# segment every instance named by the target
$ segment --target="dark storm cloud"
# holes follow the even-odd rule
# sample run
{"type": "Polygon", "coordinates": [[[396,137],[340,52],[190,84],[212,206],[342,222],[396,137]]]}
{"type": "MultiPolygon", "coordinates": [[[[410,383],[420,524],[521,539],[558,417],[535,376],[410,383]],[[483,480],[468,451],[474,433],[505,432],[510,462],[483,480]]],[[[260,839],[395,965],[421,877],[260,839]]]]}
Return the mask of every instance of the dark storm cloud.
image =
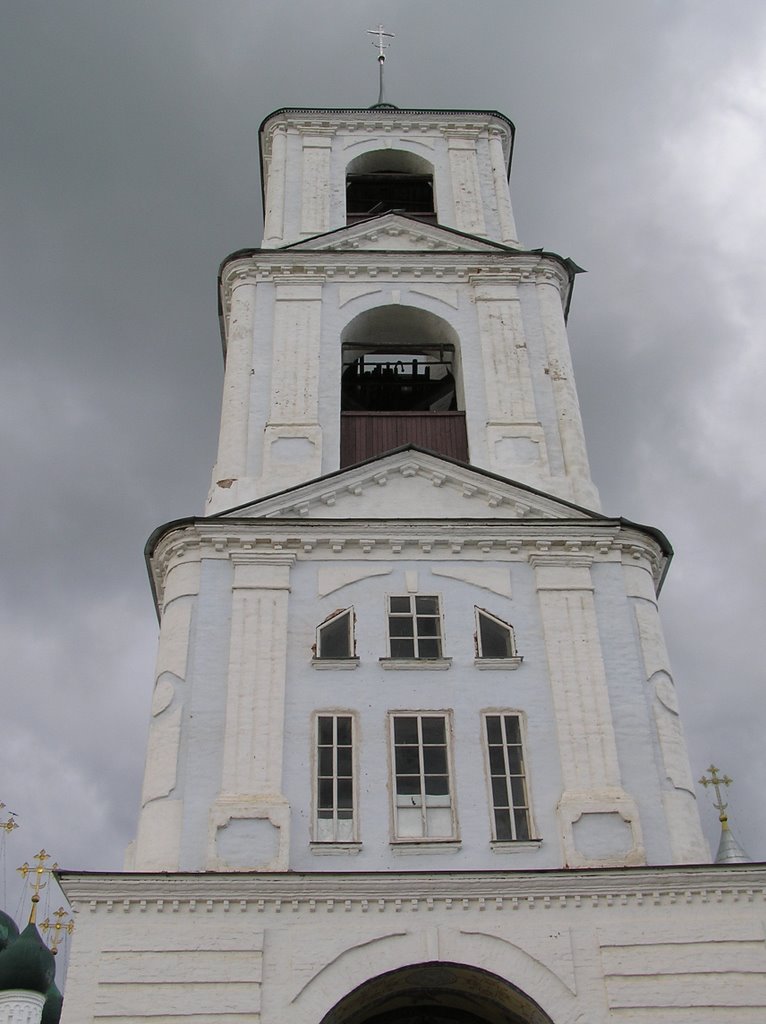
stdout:
{"type": "MultiPolygon", "coordinates": [[[[3,158],[2,222],[3,452],[3,735],[0,798],[19,812],[23,827],[8,840],[14,866],[45,844],[66,866],[118,868],[137,812],[156,629],[141,553],[145,537],[161,520],[202,511],[215,451],[221,375],[214,275],[221,257],[261,238],[256,127],[269,111],[285,105],[367,105],[375,100],[377,69],[365,32],[382,20],[396,33],[387,68],[389,97],[401,105],[501,109],[519,128],[511,189],[523,241],[570,255],[589,270],[577,283],[570,331],[594,472],[607,511],[662,527],[678,550],[662,602],[696,777],[714,757],[738,782],[730,798],[737,833],[754,856],[766,856],[766,825],[762,818],[764,696],[758,646],[765,611],[762,592],[764,461],[760,446],[764,358],[761,352],[764,95],[759,75],[766,49],[766,13],[759,3],[740,3],[735,18],[718,3],[485,2],[248,2],[3,3],[0,49],[3,158]]],[[[709,803],[702,811],[710,839],[718,841],[709,803]]]]}

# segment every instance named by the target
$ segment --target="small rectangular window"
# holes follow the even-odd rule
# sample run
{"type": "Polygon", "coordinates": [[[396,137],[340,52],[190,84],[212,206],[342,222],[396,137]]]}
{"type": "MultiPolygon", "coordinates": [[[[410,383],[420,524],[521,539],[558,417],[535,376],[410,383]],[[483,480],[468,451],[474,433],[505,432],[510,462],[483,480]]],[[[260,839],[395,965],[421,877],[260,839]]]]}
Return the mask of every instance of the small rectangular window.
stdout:
{"type": "Polygon", "coordinates": [[[396,839],[454,838],[455,828],[450,782],[448,736],[448,718],[441,714],[426,714],[404,715],[392,715],[392,735],[394,770],[394,830],[396,839]]]}
{"type": "Polygon", "coordinates": [[[355,840],[353,720],[352,715],[336,714],[321,714],[316,717],[315,840],[319,842],[350,842],[355,840]]]}
{"type": "Polygon", "coordinates": [[[530,815],[521,732],[521,716],[513,713],[485,715],[487,751],[493,818],[493,837],[498,842],[522,841],[531,839],[530,815]]]}
{"type": "Polygon", "coordinates": [[[345,659],[354,657],[354,617],[352,607],[332,613],[317,629],[316,650],[316,657],[323,659],[345,659]]]}
{"type": "Polygon", "coordinates": [[[406,658],[429,659],[442,657],[441,617],[438,596],[405,595],[407,596],[389,596],[388,618],[390,658],[406,658]]]}

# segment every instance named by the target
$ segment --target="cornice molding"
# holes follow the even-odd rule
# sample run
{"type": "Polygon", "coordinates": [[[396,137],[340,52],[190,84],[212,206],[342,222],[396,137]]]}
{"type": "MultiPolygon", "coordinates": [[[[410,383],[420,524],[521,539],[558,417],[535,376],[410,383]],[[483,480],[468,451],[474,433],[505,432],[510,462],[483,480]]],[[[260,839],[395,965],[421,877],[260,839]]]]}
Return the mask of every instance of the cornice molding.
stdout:
{"type": "Polygon", "coordinates": [[[766,898],[766,864],[631,868],[527,872],[484,872],[286,873],[112,874],[59,873],[59,883],[76,911],[107,912],[209,912],[215,910],[242,912],[306,910],[327,913],[434,909],[514,911],[521,908],[570,910],[654,906],[762,903],[766,898]]]}
{"type": "Polygon", "coordinates": [[[257,285],[264,282],[325,284],[330,281],[344,282],[369,280],[379,284],[385,280],[400,283],[410,277],[414,281],[456,282],[472,285],[506,284],[517,285],[523,284],[550,285],[556,287],[563,300],[569,293],[570,275],[561,258],[554,254],[519,252],[475,252],[428,250],[339,250],[262,250],[232,259],[223,266],[221,276],[221,296],[224,314],[228,317],[234,287],[245,284],[257,285]]]}
{"type": "Polygon", "coordinates": [[[159,607],[163,606],[164,580],[174,565],[201,558],[252,561],[335,558],[383,560],[414,557],[436,561],[470,558],[479,560],[579,566],[641,558],[657,583],[665,566],[664,554],[655,539],[617,521],[567,520],[402,520],[335,520],[226,518],[198,520],[172,527],[157,543],[150,561],[159,607]]]}

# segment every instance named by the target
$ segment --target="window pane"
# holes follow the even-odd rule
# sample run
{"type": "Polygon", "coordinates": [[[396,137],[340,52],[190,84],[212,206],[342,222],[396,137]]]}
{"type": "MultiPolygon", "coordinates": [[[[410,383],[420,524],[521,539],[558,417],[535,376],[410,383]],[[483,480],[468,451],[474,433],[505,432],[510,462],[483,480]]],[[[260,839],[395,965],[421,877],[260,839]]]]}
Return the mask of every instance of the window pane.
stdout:
{"type": "Polygon", "coordinates": [[[516,838],[523,841],[530,839],[528,813],[522,810],[516,810],[514,813],[514,817],[516,829],[516,838]]]}
{"type": "Polygon", "coordinates": [[[501,720],[499,715],[493,715],[488,717],[487,715],[486,722],[488,742],[491,744],[498,744],[502,743],[502,735],[500,725],[501,720]]]}
{"type": "Polygon", "coordinates": [[[417,616],[417,632],[419,637],[438,637],[440,634],[438,618],[431,617],[417,616]]]}
{"type": "Polygon", "coordinates": [[[350,747],[339,747],[337,753],[337,773],[339,777],[350,777],[352,773],[352,753],[350,747]]]}
{"type": "Polygon", "coordinates": [[[488,615],[479,612],[480,653],[482,657],[495,658],[507,658],[513,655],[510,627],[497,621],[488,615]]]}
{"type": "Polygon", "coordinates": [[[420,768],[420,763],[419,748],[415,746],[397,746],[395,754],[396,770],[397,774],[419,774],[420,768]]]}
{"type": "Polygon", "coordinates": [[[502,746],[489,746],[489,755],[490,771],[492,775],[503,775],[505,772],[505,763],[502,746]]]}
{"type": "Polygon", "coordinates": [[[513,777],[511,780],[511,789],[514,806],[521,807],[526,807],[526,797],[524,781],[523,777],[513,777]]]}
{"type": "Polygon", "coordinates": [[[391,657],[396,658],[414,658],[415,655],[414,640],[410,639],[391,639],[391,657]]]}
{"type": "Polygon", "coordinates": [[[428,796],[448,796],[449,792],[449,780],[447,774],[443,775],[430,775],[425,778],[425,791],[428,796]]]}
{"type": "Polygon", "coordinates": [[[351,633],[351,613],[347,612],[319,627],[319,656],[323,658],[343,658],[352,656],[350,637],[351,633]]]}
{"type": "Polygon", "coordinates": [[[424,771],[426,775],[446,774],[447,766],[446,750],[443,746],[433,747],[426,746],[423,751],[424,771]]]}
{"type": "Polygon", "coordinates": [[[350,716],[338,716],[336,720],[337,726],[337,743],[343,745],[350,745],[352,741],[352,720],[350,716]]]}
{"type": "Polygon", "coordinates": [[[440,640],[436,639],[427,639],[419,641],[419,658],[438,658],[441,654],[441,647],[440,640]]]}
{"type": "Polygon", "coordinates": [[[391,617],[389,621],[390,625],[390,633],[391,637],[413,637],[413,622],[411,617],[404,616],[402,617],[391,617]]]}
{"type": "Polygon", "coordinates": [[[322,745],[331,745],[333,742],[333,718],[329,716],[320,716],[317,720],[317,727],[318,743],[322,745]]]}
{"type": "Polygon", "coordinates": [[[417,596],[415,600],[416,602],[416,610],[418,614],[439,615],[439,610],[438,597],[427,596],[417,596]]]}
{"type": "Polygon", "coordinates": [[[505,777],[492,777],[491,782],[493,803],[496,808],[509,806],[508,793],[508,789],[505,777]]]}
{"type": "Polygon", "coordinates": [[[508,760],[510,773],[516,775],[523,775],[523,762],[521,748],[518,746],[508,746],[508,760]]]}
{"type": "Polygon", "coordinates": [[[394,729],[395,743],[400,744],[406,743],[409,744],[417,743],[418,739],[417,718],[413,716],[397,716],[394,720],[394,729]]]}
{"type": "Polygon", "coordinates": [[[420,779],[419,775],[409,775],[405,776],[397,776],[396,781],[396,794],[409,796],[415,794],[420,795],[420,779]]]}
{"type": "Polygon", "coordinates": [[[506,740],[508,743],[521,744],[520,723],[518,716],[513,716],[505,716],[505,724],[506,740]]]}
{"type": "Polygon", "coordinates": [[[352,784],[351,779],[340,779],[337,784],[337,803],[339,808],[352,808],[352,784]]]}
{"type": "Polygon", "coordinates": [[[446,745],[445,726],[445,718],[438,716],[424,716],[422,720],[422,726],[423,742],[427,744],[439,744],[446,745]]]}
{"type": "Polygon", "coordinates": [[[497,840],[502,842],[507,841],[511,841],[513,837],[511,826],[510,812],[503,809],[495,809],[495,822],[496,836],[497,840]]]}
{"type": "Polygon", "coordinates": [[[326,780],[319,780],[318,787],[318,806],[321,808],[331,808],[334,806],[333,793],[333,782],[331,778],[326,780]]]}
{"type": "Polygon", "coordinates": [[[412,609],[411,608],[410,597],[395,597],[393,596],[389,598],[390,604],[390,611],[402,613],[403,612],[410,613],[412,609]]]}
{"type": "Polygon", "coordinates": [[[333,749],[330,747],[320,747],[318,751],[318,773],[320,777],[331,777],[333,773],[333,749]]]}

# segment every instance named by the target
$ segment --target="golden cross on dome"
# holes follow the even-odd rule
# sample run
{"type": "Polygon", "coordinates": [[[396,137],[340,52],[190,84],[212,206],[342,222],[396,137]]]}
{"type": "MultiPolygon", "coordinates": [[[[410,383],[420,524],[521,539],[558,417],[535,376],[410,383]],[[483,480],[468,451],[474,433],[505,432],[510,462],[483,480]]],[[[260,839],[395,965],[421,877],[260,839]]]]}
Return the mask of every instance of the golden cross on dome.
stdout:
{"type": "Polygon", "coordinates": [[[40,891],[47,886],[47,880],[54,871],[58,869],[58,864],[54,863],[50,866],[45,866],[45,861],[50,860],[50,855],[42,848],[32,859],[38,862],[36,867],[31,866],[27,861],[17,869],[25,880],[29,874],[34,874],[33,887],[33,893],[31,898],[32,906],[30,914],[29,923],[35,923],[37,906],[40,900],[40,891]]]}
{"type": "Polygon", "coordinates": [[[726,813],[727,803],[723,801],[720,788],[722,786],[729,787],[734,781],[727,775],[720,776],[718,768],[711,764],[708,769],[710,776],[709,778],[704,775],[698,780],[704,787],[713,786],[716,796],[716,800],[713,805],[719,812],[719,819],[723,827],[726,828],[728,819],[726,813]]]}
{"type": "Polygon", "coordinates": [[[71,935],[74,928],[74,920],[66,917],[67,912],[62,906],[52,915],[56,920],[52,922],[48,917],[40,926],[43,932],[51,932],[49,946],[51,953],[55,956],[61,943],[67,935],[71,935]]]}

